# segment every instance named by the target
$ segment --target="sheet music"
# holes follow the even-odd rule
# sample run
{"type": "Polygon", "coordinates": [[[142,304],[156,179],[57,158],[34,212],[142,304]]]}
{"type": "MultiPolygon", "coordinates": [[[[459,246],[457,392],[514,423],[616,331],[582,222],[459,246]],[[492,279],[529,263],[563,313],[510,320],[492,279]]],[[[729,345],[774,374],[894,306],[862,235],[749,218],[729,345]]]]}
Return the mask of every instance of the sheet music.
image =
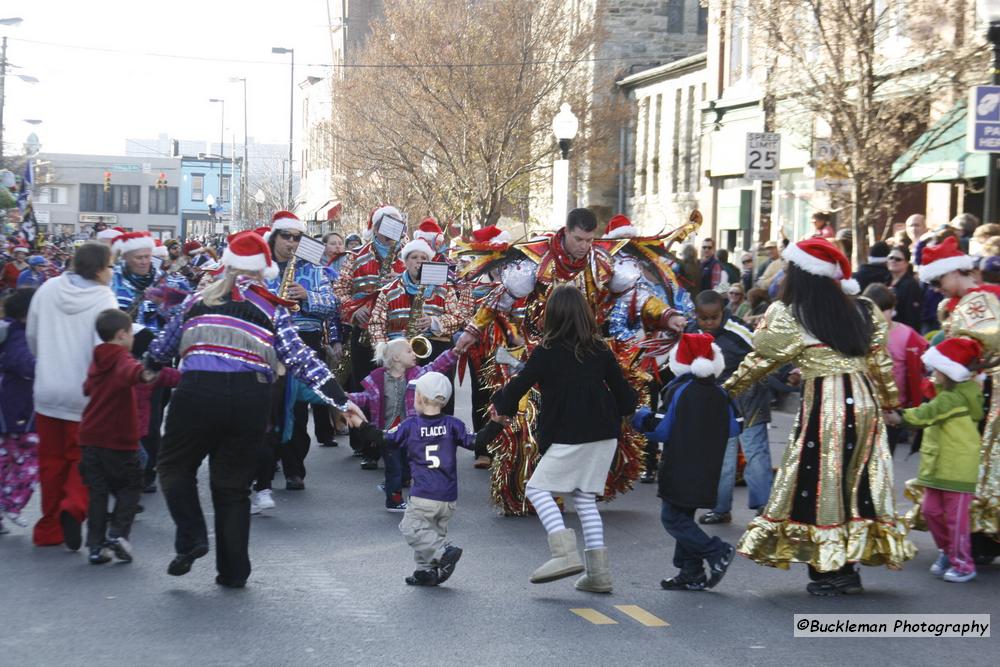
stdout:
{"type": "Polygon", "coordinates": [[[444,262],[425,262],[421,265],[420,284],[427,285],[440,286],[446,284],[448,277],[448,273],[449,265],[444,262]]]}
{"type": "Polygon", "coordinates": [[[405,230],[405,222],[384,214],[377,228],[377,233],[394,241],[398,241],[402,236],[405,230]]]}
{"type": "Polygon", "coordinates": [[[323,264],[322,260],[325,252],[325,244],[318,240],[309,236],[302,234],[295,252],[297,258],[319,266],[323,264]]]}

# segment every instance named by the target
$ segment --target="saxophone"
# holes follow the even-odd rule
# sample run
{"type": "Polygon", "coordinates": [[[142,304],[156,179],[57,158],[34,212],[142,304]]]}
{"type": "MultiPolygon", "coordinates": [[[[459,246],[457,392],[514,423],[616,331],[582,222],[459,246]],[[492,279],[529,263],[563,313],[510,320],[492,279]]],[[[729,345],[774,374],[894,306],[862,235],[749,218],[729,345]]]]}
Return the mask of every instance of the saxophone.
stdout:
{"type": "Polygon", "coordinates": [[[422,316],[425,297],[423,289],[421,289],[411,298],[411,305],[405,334],[414,352],[415,356],[419,359],[425,359],[429,357],[431,353],[431,344],[428,338],[419,331],[417,327],[417,319],[422,316]]]}
{"type": "MultiPolygon", "coordinates": [[[[384,286],[391,271],[395,258],[395,252],[399,241],[394,241],[390,246],[386,255],[381,262],[378,275],[378,286],[375,291],[376,297],[379,290],[384,286]]],[[[367,347],[372,347],[370,332],[366,325],[361,333],[358,340],[363,345],[367,347]]],[[[371,305],[374,306],[374,301],[371,305]]]]}
{"type": "MultiPolygon", "coordinates": [[[[277,293],[279,297],[286,300],[290,300],[287,296],[289,288],[294,282],[297,258],[294,254],[288,262],[284,271],[282,277],[277,293]]],[[[288,306],[288,310],[295,312],[300,311],[300,304],[295,300],[292,305],[288,306]]]]}

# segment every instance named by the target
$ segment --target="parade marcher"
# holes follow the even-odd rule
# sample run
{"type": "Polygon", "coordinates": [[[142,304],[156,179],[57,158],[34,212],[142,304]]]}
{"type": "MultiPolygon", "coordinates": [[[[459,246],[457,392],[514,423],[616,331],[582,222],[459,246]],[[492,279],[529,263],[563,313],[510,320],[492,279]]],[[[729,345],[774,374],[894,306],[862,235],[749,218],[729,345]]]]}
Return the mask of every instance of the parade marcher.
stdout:
{"type": "MultiPolygon", "coordinates": [[[[379,229],[384,219],[402,223],[403,217],[399,210],[391,206],[381,206],[373,211],[369,221],[373,235],[371,241],[360,248],[346,260],[333,290],[340,303],[342,322],[351,326],[350,351],[351,375],[355,383],[368,376],[374,368],[373,361],[374,351],[368,329],[372,311],[381,288],[405,270],[402,260],[398,259],[399,241],[379,234],[379,229]]],[[[377,470],[377,453],[370,456],[363,456],[361,465],[363,469],[377,470]]],[[[351,433],[350,443],[355,452],[365,453],[366,448],[355,433],[351,433]]],[[[351,389],[356,389],[360,386],[355,384],[351,389]]]]}
{"type": "Polygon", "coordinates": [[[38,439],[32,397],[32,387],[35,375],[35,358],[29,348],[26,336],[26,324],[30,302],[36,290],[26,288],[17,290],[3,301],[4,318],[0,323],[0,534],[7,532],[3,525],[4,515],[17,525],[27,527],[27,522],[20,514],[31,498],[38,477],[38,439]]]}
{"type": "Polygon", "coordinates": [[[637,407],[637,393],[628,385],[615,355],[604,341],[590,307],[581,291],[572,286],[560,286],[553,289],[546,302],[542,340],[510,382],[492,399],[496,414],[508,418],[517,415],[521,398],[535,385],[541,393],[541,411],[538,417],[538,443],[543,455],[526,485],[525,494],[534,507],[548,535],[551,558],[531,575],[531,583],[544,583],[587,571],[575,584],[577,589],[593,592],[611,592],[612,584],[602,522],[596,503],[596,496],[603,493],[621,432],[622,418],[631,415],[637,407]],[[560,494],[573,498],[584,536],[586,568],[580,561],[575,532],[567,528],[552,494],[560,494]]]}
{"type": "Polygon", "coordinates": [[[695,509],[716,507],[717,501],[715,490],[719,487],[724,458],[727,454],[727,444],[740,434],[734,406],[718,383],[726,364],[722,350],[714,343],[711,334],[685,333],[670,352],[669,365],[674,378],[666,388],[664,399],[664,417],[656,424],[649,407],[640,409],[633,418],[633,424],[645,432],[650,439],[664,443],[663,457],[660,463],[658,495],[661,499],[661,524],[676,541],[672,564],[680,570],[676,576],[661,581],[661,587],[667,590],[701,590],[715,587],[722,579],[735,556],[735,548],[717,537],[709,537],[694,520],[695,509]],[[710,575],[706,577],[703,563],[708,564],[710,575]]]}
{"type": "MultiPolygon", "coordinates": [[[[1000,354],[1000,287],[989,285],[977,285],[973,274],[974,258],[961,252],[956,238],[948,238],[942,244],[924,247],[919,272],[921,280],[945,296],[938,314],[946,337],[968,337],[980,341],[987,359],[1000,354]]],[[[1000,366],[993,366],[986,370],[986,380],[983,387],[986,414],[982,428],[979,476],[970,509],[970,526],[972,533],[972,551],[977,563],[990,563],[1000,552],[1000,468],[1000,366]]],[[[907,493],[915,499],[916,506],[909,516],[915,527],[922,527],[919,512],[920,501],[919,490],[908,485],[907,493]]]]}
{"type": "Polygon", "coordinates": [[[347,236],[345,240],[345,247],[348,252],[357,252],[364,244],[362,238],[357,234],[352,233],[347,236]]]}
{"type": "Polygon", "coordinates": [[[175,544],[176,555],[167,572],[178,577],[190,571],[193,561],[208,553],[208,533],[198,497],[196,474],[202,459],[209,456],[209,474],[215,517],[218,585],[242,588],[251,571],[248,550],[250,511],[249,491],[268,425],[271,387],[281,365],[345,413],[351,425],[358,426],[364,421],[358,408],[351,404],[327,368],[297,334],[288,307],[296,303],[274,295],[262,282],[279,274],[267,243],[256,232],[248,231],[231,236],[222,260],[227,272],[222,279],[187,300],[149,350],[145,365],[155,370],[180,354],[182,379],[172,398],[158,464],[162,491],[177,529],[175,544]]]}
{"type": "Polygon", "coordinates": [[[930,569],[931,573],[951,583],[964,583],[976,577],[976,567],[972,556],[969,526],[970,506],[976,487],[979,468],[980,437],[978,426],[983,417],[983,397],[971,369],[977,369],[983,348],[975,339],[956,337],[947,339],[923,354],[924,364],[933,371],[937,392],[935,397],[921,406],[904,410],[902,414],[890,413],[885,418],[896,426],[924,429],[920,465],[916,484],[923,488],[922,506],[923,516],[939,550],[939,556],[930,569]]]}
{"type": "Polygon", "coordinates": [[[323,236],[323,242],[326,248],[324,253],[323,260],[325,267],[333,271],[333,280],[338,275],[347,257],[347,253],[343,236],[338,232],[329,232],[323,236]]]}
{"type": "Polygon", "coordinates": [[[3,289],[12,290],[16,288],[20,276],[28,267],[27,260],[30,252],[29,248],[22,246],[17,246],[11,251],[12,259],[4,265],[2,280],[2,285],[3,289]]]}
{"type": "Polygon", "coordinates": [[[724,385],[735,396],[739,396],[780,366],[792,364],[802,370],[803,401],[765,511],[750,523],[736,551],[763,565],[787,568],[793,563],[807,563],[811,581],[806,588],[810,594],[826,596],[863,592],[857,563],[898,569],[916,554],[904,522],[896,517],[891,463],[882,411],[898,408],[891,361],[887,353],[887,325],[870,300],[849,296],[858,292],[848,259],[830,241],[813,237],[789,246],[783,254],[788,263],[781,299],[771,305],[753,337],[754,349],[724,385]]]}
{"type": "Polygon", "coordinates": [[[81,523],[85,519],[88,499],[79,471],[80,451],[78,437],[79,423],[88,400],[83,393],[83,386],[92,357],[96,317],[101,311],[118,306],[114,294],[109,288],[114,272],[109,245],[86,242],[75,251],[71,270],[45,283],[37,290],[28,313],[27,334],[28,343],[37,360],[34,389],[34,400],[39,441],[39,471],[42,517],[34,528],[33,541],[38,546],[65,544],[75,552],[82,544],[81,523]]]}
{"type": "Polygon", "coordinates": [[[478,433],[468,434],[465,424],[452,416],[442,414],[442,407],[448,403],[452,389],[450,380],[440,373],[431,371],[414,381],[414,412],[395,428],[382,435],[371,423],[366,426],[365,437],[378,443],[388,457],[396,453],[391,450],[400,450],[399,455],[409,463],[413,481],[410,499],[399,527],[413,551],[417,569],[404,581],[410,586],[435,586],[450,579],[463,550],[447,541],[447,527],[455,511],[458,494],[456,452],[457,448],[475,449],[477,443],[486,443],[493,439],[500,430],[493,422],[478,433]]]}
{"type": "Polygon", "coordinates": [[[116,266],[112,286],[120,308],[129,314],[135,322],[156,332],[162,328],[164,319],[157,304],[149,298],[148,291],[158,286],[163,274],[154,268],[152,259],[155,242],[148,232],[128,232],[116,238],[112,248],[119,253],[121,260],[116,266]]]}

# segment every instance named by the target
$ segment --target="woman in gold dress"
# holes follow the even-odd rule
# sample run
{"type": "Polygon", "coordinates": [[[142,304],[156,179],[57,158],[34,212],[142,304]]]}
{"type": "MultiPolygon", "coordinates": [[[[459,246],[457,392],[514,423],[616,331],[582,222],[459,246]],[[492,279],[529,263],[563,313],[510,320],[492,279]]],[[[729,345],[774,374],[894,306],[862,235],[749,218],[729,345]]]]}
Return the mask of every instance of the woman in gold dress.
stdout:
{"type": "Polygon", "coordinates": [[[906,525],[896,516],[891,461],[882,411],[898,407],[890,357],[886,350],[887,325],[869,300],[850,296],[857,293],[857,283],[850,279],[850,264],[841,251],[824,239],[812,238],[791,246],[782,253],[788,264],[781,298],[770,306],[754,336],[754,349],[724,386],[736,396],[782,365],[792,364],[801,370],[803,401],[765,511],[750,523],[736,550],[760,564],[787,569],[791,563],[805,563],[809,570],[808,593],[825,596],[863,592],[857,564],[898,568],[916,552],[906,537],[906,525]]]}

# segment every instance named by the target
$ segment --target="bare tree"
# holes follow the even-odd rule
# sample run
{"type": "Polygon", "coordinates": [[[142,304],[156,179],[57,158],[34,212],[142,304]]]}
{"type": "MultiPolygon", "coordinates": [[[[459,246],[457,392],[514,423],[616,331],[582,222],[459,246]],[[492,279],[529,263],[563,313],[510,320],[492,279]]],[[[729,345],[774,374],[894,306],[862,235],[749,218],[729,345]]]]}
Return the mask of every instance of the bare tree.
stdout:
{"type": "MultiPolygon", "coordinates": [[[[609,109],[596,109],[584,76],[595,38],[595,28],[586,25],[570,31],[572,5],[558,0],[387,0],[384,21],[374,26],[359,65],[335,84],[333,132],[338,193],[348,205],[366,210],[377,203],[391,201],[416,216],[432,214],[470,226],[494,224],[504,212],[514,210],[528,188],[527,180],[530,173],[548,165],[554,150],[550,124],[561,102],[569,102],[581,120],[601,118],[609,109]]],[[[581,136],[597,139],[607,126],[594,124],[581,127],[581,136]]]]}
{"type": "Polygon", "coordinates": [[[724,0],[724,7],[733,19],[745,11],[758,49],[754,52],[766,67],[767,93],[784,113],[781,124],[803,137],[828,136],[840,152],[852,182],[849,202],[854,233],[854,261],[859,264],[867,252],[867,230],[883,222],[894,204],[898,178],[927,152],[945,144],[962,114],[943,115],[943,120],[928,131],[929,121],[960,99],[971,84],[982,80],[988,71],[987,50],[982,40],[974,38],[975,3],[970,0],[776,0],[724,0]],[[926,136],[912,144],[924,131],[926,136]]]}

